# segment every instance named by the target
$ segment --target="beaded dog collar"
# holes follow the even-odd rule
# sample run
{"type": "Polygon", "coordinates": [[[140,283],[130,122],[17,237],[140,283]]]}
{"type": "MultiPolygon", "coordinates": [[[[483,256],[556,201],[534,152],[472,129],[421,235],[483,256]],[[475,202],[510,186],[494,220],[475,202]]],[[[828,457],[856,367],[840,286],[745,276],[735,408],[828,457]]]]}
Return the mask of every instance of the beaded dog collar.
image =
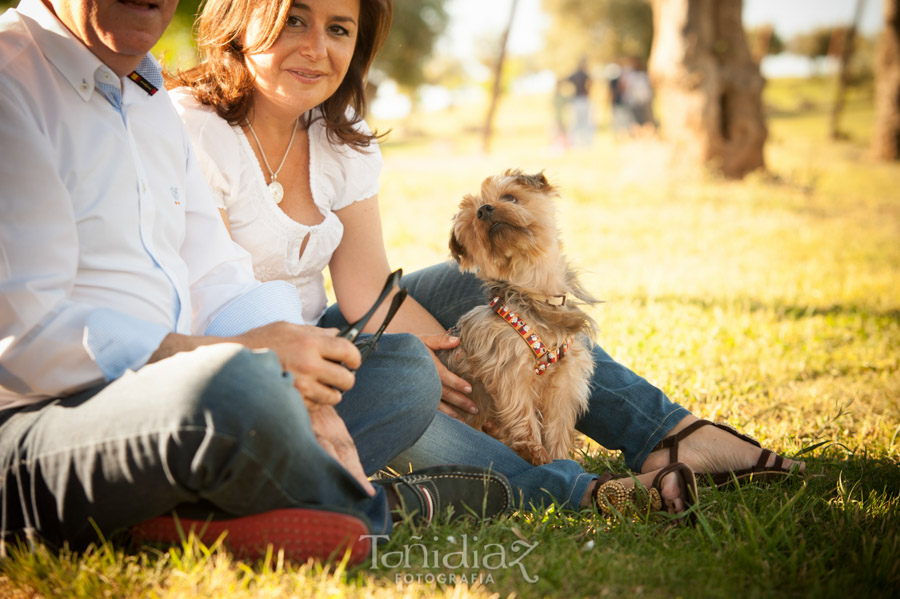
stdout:
{"type": "Polygon", "coordinates": [[[536,364],[534,368],[534,374],[541,375],[545,372],[547,366],[556,362],[564,357],[573,339],[569,336],[561,346],[549,350],[536,333],[531,332],[530,327],[515,313],[510,311],[507,305],[502,304],[499,296],[493,298],[489,305],[501,317],[505,320],[520,334],[537,358],[536,364]]]}

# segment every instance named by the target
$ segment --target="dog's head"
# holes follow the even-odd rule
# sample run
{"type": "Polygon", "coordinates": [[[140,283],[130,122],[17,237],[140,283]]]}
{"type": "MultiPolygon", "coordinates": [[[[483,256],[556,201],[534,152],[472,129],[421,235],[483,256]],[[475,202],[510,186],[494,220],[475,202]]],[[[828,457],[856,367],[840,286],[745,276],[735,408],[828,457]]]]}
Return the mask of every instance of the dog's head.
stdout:
{"type": "Polygon", "coordinates": [[[474,272],[487,279],[514,280],[516,271],[526,270],[535,264],[547,260],[556,260],[559,254],[559,244],[553,199],[558,196],[557,189],[549,183],[543,173],[527,175],[518,170],[508,170],[501,175],[487,178],[482,184],[479,195],[465,195],[454,218],[450,246],[451,254],[463,270],[474,272]]]}

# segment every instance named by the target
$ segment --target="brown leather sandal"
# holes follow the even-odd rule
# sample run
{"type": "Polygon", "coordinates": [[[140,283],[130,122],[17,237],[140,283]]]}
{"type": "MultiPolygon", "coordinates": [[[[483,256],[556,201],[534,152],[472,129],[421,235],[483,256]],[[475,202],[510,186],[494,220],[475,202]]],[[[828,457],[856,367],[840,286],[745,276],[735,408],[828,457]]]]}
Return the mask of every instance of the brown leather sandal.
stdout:
{"type": "MultiPolygon", "coordinates": [[[[758,441],[738,431],[729,425],[705,420],[698,420],[677,433],[664,439],[654,447],[653,452],[664,449],[669,449],[669,458],[671,463],[676,463],[678,459],[678,446],[681,441],[692,434],[701,427],[710,425],[725,431],[763,450],[756,464],[752,467],[739,470],[713,473],[707,472],[714,486],[720,487],[736,483],[741,484],[752,481],[757,482],[768,482],[795,474],[795,466],[784,466],[784,458],[767,449],[763,449],[758,441]],[[777,456],[772,465],[766,466],[771,455],[777,456]]],[[[802,476],[802,472],[796,471],[797,475],[802,476]]]]}
{"type": "MultiPolygon", "coordinates": [[[[661,483],[664,477],[672,473],[677,473],[681,496],[688,511],[698,500],[698,494],[696,480],[693,470],[685,464],[676,462],[664,467],[657,473],[649,487],[645,488],[637,484],[630,488],[625,487],[620,481],[624,476],[617,477],[607,474],[601,477],[593,493],[593,500],[599,511],[605,515],[612,515],[616,512],[625,514],[633,512],[645,514],[663,511],[663,503],[661,493],[661,483]]],[[[692,524],[696,522],[696,513],[692,509],[687,517],[692,524]]]]}

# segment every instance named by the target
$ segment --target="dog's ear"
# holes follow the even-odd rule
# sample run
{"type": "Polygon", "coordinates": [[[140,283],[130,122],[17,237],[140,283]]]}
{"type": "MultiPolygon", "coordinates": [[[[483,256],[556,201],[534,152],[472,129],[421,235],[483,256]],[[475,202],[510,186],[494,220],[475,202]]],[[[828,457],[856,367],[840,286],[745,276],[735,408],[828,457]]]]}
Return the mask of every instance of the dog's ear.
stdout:
{"type": "Polygon", "coordinates": [[[538,190],[543,190],[550,187],[550,184],[542,171],[532,175],[525,174],[518,170],[514,171],[511,170],[506,172],[513,176],[517,182],[538,190]]]}
{"type": "Polygon", "coordinates": [[[458,239],[454,231],[453,231],[450,239],[449,246],[451,253],[452,258],[459,264],[465,258],[466,254],[465,249],[458,239]]]}

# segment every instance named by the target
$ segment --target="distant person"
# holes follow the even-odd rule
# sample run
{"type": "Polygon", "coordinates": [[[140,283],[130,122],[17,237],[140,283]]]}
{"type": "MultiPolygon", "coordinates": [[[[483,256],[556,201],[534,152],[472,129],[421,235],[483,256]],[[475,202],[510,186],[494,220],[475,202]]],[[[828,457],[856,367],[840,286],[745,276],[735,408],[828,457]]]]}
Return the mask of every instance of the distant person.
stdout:
{"type": "Polygon", "coordinates": [[[554,90],[553,100],[554,123],[551,144],[551,148],[558,153],[563,151],[568,148],[569,144],[567,130],[565,110],[569,100],[563,91],[565,81],[561,80],[557,80],[554,90]]]}
{"type": "Polygon", "coordinates": [[[574,116],[571,137],[573,144],[581,146],[590,146],[593,140],[593,131],[594,127],[590,101],[591,79],[588,71],[587,58],[582,56],[576,69],[567,79],[574,87],[574,95],[571,100],[574,116]]]}
{"type": "Polygon", "coordinates": [[[652,130],[656,128],[656,124],[653,114],[652,104],[654,95],[649,76],[641,61],[637,58],[632,58],[629,62],[629,66],[623,71],[621,84],[624,102],[630,113],[632,124],[632,133],[636,134],[642,131],[652,130]]]}
{"type": "Polygon", "coordinates": [[[620,65],[616,63],[611,63],[606,68],[604,72],[608,85],[608,95],[610,103],[610,128],[615,138],[628,134],[632,123],[631,111],[626,104],[624,99],[622,77],[623,71],[620,65]]]}

